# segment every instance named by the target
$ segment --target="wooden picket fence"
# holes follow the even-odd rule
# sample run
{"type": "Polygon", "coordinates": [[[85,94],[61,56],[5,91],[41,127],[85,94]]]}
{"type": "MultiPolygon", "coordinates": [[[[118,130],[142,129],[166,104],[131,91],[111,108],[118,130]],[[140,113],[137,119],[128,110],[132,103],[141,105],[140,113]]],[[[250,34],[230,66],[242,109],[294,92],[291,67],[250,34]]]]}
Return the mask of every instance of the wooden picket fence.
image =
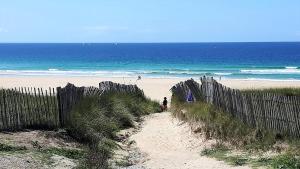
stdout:
{"type": "Polygon", "coordinates": [[[184,82],[181,82],[172,87],[171,90],[174,97],[172,98],[177,97],[175,98],[179,100],[178,101],[182,102],[186,101],[186,97],[187,97],[189,91],[191,91],[193,93],[193,97],[195,101],[202,100],[204,99],[202,95],[201,89],[199,84],[195,81],[192,79],[188,80],[184,82]]]}
{"type": "Polygon", "coordinates": [[[253,127],[269,129],[281,134],[286,134],[292,136],[300,137],[300,97],[292,96],[284,96],[276,94],[266,93],[255,93],[245,94],[238,90],[232,89],[222,85],[211,78],[203,77],[201,80],[201,85],[192,80],[189,80],[180,84],[175,85],[172,89],[173,95],[180,95],[177,97],[181,97],[185,98],[188,90],[192,91],[193,95],[199,99],[212,104],[220,108],[225,112],[229,113],[234,117],[253,127]],[[192,88],[199,88],[196,90],[192,88]]]}
{"type": "Polygon", "coordinates": [[[133,94],[140,95],[144,96],[144,92],[139,88],[138,89],[137,85],[128,85],[116,83],[109,81],[106,81],[99,83],[99,87],[100,91],[105,92],[111,92],[124,93],[128,93],[133,94]]]}
{"type": "Polygon", "coordinates": [[[85,96],[98,95],[99,97],[101,93],[99,89],[94,87],[77,87],[70,83],[64,88],[59,87],[55,90],[54,88],[50,88],[47,90],[40,88],[28,88],[0,89],[0,131],[6,130],[7,131],[12,131],[24,129],[52,129],[60,127],[65,127],[68,123],[70,119],[71,113],[72,108],[85,96]]]}
{"type": "Polygon", "coordinates": [[[75,85],[68,83],[66,87],[63,88],[59,87],[57,89],[57,97],[58,101],[60,126],[62,126],[62,127],[68,124],[69,121],[71,116],[70,114],[73,107],[82,99],[84,91],[84,87],[76,87],[75,85]]]}
{"type": "Polygon", "coordinates": [[[58,111],[56,95],[55,91],[52,87],[47,90],[44,90],[40,88],[15,88],[13,89],[0,89],[0,130],[17,130],[27,128],[55,128],[59,125],[58,120],[58,111]]]}
{"type": "Polygon", "coordinates": [[[72,110],[76,104],[80,102],[83,97],[88,96],[95,96],[100,97],[102,93],[98,88],[94,87],[76,87],[75,85],[68,83],[65,88],[58,87],[57,90],[57,95],[59,111],[60,123],[61,127],[67,126],[69,122],[70,124],[71,112],[72,110]]]}
{"type": "Polygon", "coordinates": [[[77,87],[69,83],[64,88],[58,87],[56,89],[52,88],[45,90],[41,88],[24,88],[4,89],[0,89],[0,131],[7,130],[14,131],[12,130],[28,129],[32,128],[41,129],[51,129],[61,127],[65,127],[70,121],[72,110],[76,104],[80,102],[83,97],[90,96],[100,97],[104,93],[114,92],[115,93],[127,93],[144,95],[143,91],[135,85],[127,85],[115,83],[107,81],[99,83],[99,88],[93,87],[77,87]]]}

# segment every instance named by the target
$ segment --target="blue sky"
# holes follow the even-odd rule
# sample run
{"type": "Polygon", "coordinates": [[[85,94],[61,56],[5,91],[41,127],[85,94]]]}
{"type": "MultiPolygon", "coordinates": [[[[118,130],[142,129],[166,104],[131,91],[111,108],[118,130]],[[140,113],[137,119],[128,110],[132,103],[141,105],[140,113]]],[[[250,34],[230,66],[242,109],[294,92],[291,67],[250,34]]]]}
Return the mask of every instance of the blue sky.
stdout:
{"type": "Polygon", "coordinates": [[[300,0],[294,0],[194,0],[81,0],[0,0],[0,42],[205,42],[276,41],[300,41],[300,0]]]}

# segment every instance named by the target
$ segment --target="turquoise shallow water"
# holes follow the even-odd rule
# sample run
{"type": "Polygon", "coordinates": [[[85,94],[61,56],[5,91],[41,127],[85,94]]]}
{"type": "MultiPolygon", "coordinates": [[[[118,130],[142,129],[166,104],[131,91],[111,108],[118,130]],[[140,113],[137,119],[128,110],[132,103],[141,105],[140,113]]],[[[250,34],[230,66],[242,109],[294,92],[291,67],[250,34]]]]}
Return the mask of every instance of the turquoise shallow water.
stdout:
{"type": "Polygon", "coordinates": [[[205,75],[227,78],[250,79],[271,79],[300,80],[300,43],[296,42],[288,43],[155,43],[141,44],[127,43],[117,44],[113,43],[101,44],[4,44],[0,44],[0,76],[30,76],[53,75],[82,76],[125,77],[138,76],[138,75],[150,77],[197,77],[205,75]]]}

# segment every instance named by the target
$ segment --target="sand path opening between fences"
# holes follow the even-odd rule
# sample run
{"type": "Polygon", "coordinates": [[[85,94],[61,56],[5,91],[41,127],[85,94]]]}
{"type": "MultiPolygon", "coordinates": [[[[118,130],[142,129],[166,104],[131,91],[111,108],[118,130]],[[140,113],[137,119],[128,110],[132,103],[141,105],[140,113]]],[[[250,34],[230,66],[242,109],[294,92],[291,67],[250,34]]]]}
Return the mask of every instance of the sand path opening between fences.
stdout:
{"type": "Polygon", "coordinates": [[[130,140],[134,140],[136,143],[136,145],[143,154],[145,154],[145,158],[140,165],[146,168],[155,169],[209,169],[213,168],[216,169],[223,168],[221,169],[234,168],[250,168],[245,166],[239,167],[233,167],[228,165],[221,161],[217,161],[216,159],[205,157],[200,155],[201,151],[202,150],[211,143],[206,141],[200,136],[193,134],[188,124],[180,122],[177,119],[173,118],[169,112],[163,113],[158,113],[150,115],[146,117],[141,131],[131,136],[130,140]]]}

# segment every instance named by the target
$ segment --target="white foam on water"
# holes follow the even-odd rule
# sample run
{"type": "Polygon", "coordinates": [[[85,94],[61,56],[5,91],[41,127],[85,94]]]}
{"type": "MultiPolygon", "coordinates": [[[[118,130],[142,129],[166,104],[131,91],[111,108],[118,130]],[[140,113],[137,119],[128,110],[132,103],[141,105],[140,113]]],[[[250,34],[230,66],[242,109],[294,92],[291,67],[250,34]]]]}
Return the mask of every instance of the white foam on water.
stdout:
{"type": "MultiPolygon", "coordinates": [[[[255,79],[255,75],[263,75],[275,74],[279,75],[281,74],[300,75],[300,69],[297,67],[287,66],[286,68],[264,69],[243,69],[238,72],[237,71],[233,72],[224,71],[198,70],[197,71],[193,70],[110,70],[62,70],[54,68],[50,68],[47,70],[0,70],[0,76],[60,76],[76,76],[99,77],[136,77],[140,75],[147,77],[164,78],[174,78],[178,77],[181,78],[185,77],[194,78],[199,77],[204,75],[213,76],[222,76],[235,79],[235,75],[239,75],[244,79],[248,79],[247,75],[252,74],[255,79]],[[245,75],[245,78],[242,77],[245,75]]],[[[261,79],[264,77],[260,77],[256,79],[261,79]]],[[[286,79],[289,80],[294,80],[292,79],[286,79]]]]}
{"type": "Polygon", "coordinates": [[[289,69],[297,69],[299,67],[287,66],[284,68],[289,69]]]}
{"type": "Polygon", "coordinates": [[[58,69],[53,68],[49,68],[51,69],[48,69],[48,71],[58,71],[58,69]]]}
{"type": "Polygon", "coordinates": [[[284,69],[254,69],[240,70],[241,73],[254,74],[300,74],[300,69],[294,68],[288,68],[284,69]]]}
{"type": "Polygon", "coordinates": [[[251,81],[284,81],[288,82],[293,81],[300,81],[299,79],[295,79],[291,78],[287,79],[275,79],[261,78],[243,78],[245,79],[241,78],[234,78],[234,80],[238,80],[251,81]]]}
{"type": "Polygon", "coordinates": [[[0,75],[6,75],[25,76],[49,76],[53,75],[58,76],[100,76],[119,77],[130,77],[131,75],[135,75],[135,73],[134,72],[118,71],[89,71],[69,70],[66,71],[62,70],[56,70],[52,69],[50,70],[0,70],[0,75]]]}
{"type": "Polygon", "coordinates": [[[231,73],[224,73],[218,72],[213,74],[221,76],[228,76],[233,74],[231,73]]]}

